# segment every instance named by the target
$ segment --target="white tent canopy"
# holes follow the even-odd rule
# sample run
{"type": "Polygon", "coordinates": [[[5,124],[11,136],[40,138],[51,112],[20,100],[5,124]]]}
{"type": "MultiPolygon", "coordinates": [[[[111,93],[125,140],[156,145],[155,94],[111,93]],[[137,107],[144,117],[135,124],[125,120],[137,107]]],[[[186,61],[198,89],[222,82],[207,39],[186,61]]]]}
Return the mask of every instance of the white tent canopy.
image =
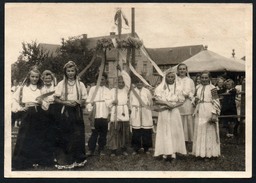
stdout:
{"type": "MultiPolygon", "coordinates": [[[[196,72],[201,72],[206,70],[212,72],[222,72],[226,70],[226,71],[235,72],[245,72],[245,61],[238,60],[227,58],[211,51],[207,50],[204,50],[190,58],[182,62],[183,63],[187,65],[188,67],[189,72],[193,73],[196,72]]],[[[177,70],[177,66],[176,66],[171,69],[177,70]]]]}

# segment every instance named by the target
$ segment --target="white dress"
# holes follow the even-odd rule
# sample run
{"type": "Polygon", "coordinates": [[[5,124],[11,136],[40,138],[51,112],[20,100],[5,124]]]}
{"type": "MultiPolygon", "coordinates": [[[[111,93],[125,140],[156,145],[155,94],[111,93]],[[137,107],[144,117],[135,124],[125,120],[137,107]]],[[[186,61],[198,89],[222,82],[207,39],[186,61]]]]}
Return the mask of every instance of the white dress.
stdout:
{"type": "Polygon", "coordinates": [[[195,156],[206,157],[216,157],[220,155],[220,149],[219,134],[218,121],[216,124],[214,123],[209,122],[210,117],[211,119],[212,113],[217,114],[219,114],[220,111],[218,105],[219,107],[219,101],[217,100],[213,100],[212,96],[211,91],[214,87],[213,85],[209,85],[203,86],[204,85],[199,85],[197,92],[196,97],[200,99],[201,102],[198,104],[195,116],[195,127],[193,143],[193,152],[192,152],[195,156]]]}
{"type": "MultiPolygon", "coordinates": [[[[177,153],[186,154],[186,151],[185,142],[182,123],[180,113],[178,108],[175,108],[171,110],[165,110],[161,112],[159,112],[158,118],[156,138],[155,147],[155,151],[154,156],[165,155],[171,155],[177,153]]],[[[181,92],[180,87],[175,84],[171,85],[168,85],[165,89],[161,87],[161,88],[158,87],[155,92],[155,96],[159,99],[165,101],[176,103],[177,102],[183,102],[185,99],[181,92]]]]}
{"type": "Polygon", "coordinates": [[[111,114],[110,118],[110,122],[114,122],[115,120],[115,112],[117,112],[117,121],[129,121],[129,117],[128,102],[128,95],[130,87],[131,81],[130,76],[125,71],[121,71],[121,75],[125,84],[124,88],[120,89],[119,88],[117,89],[118,91],[116,91],[116,88],[114,88],[110,90],[111,96],[111,104],[116,98],[116,92],[117,92],[117,98],[118,102],[117,106],[110,105],[110,114],[111,114]],[[117,110],[116,108],[117,107],[117,110]]]}
{"type": "Polygon", "coordinates": [[[193,104],[192,106],[191,99],[193,98],[195,91],[195,86],[193,80],[188,77],[180,78],[178,77],[177,81],[181,84],[182,89],[182,93],[185,97],[185,101],[182,106],[179,107],[179,110],[181,115],[183,126],[184,131],[185,141],[193,141],[194,125],[194,120],[192,116],[194,109],[193,104]]]}
{"type": "Polygon", "coordinates": [[[132,128],[137,129],[143,128],[144,129],[149,129],[153,128],[153,124],[152,113],[151,109],[148,107],[152,106],[153,102],[152,100],[152,96],[150,92],[147,88],[144,87],[140,90],[137,88],[134,89],[140,97],[146,106],[146,107],[141,106],[140,102],[132,91],[130,93],[130,102],[131,112],[130,121],[132,128]]]}

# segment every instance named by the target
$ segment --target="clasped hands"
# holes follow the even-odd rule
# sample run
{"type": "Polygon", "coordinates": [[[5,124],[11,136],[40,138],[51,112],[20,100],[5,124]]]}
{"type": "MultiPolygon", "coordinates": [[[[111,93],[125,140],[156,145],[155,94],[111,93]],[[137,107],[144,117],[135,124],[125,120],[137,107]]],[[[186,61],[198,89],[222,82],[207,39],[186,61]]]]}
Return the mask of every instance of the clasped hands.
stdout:
{"type": "Polygon", "coordinates": [[[218,115],[213,113],[212,114],[212,115],[209,121],[209,122],[214,123],[216,123],[218,120],[218,115]]]}
{"type": "Polygon", "coordinates": [[[158,100],[155,101],[157,105],[161,105],[165,108],[169,110],[171,110],[176,107],[177,107],[176,104],[175,104],[171,102],[164,101],[158,100]]]}
{"type": "Polygon", "coordinates": [[[115,106],[118,104],[118,100],[115,100],[111,103],[115,106]]]}

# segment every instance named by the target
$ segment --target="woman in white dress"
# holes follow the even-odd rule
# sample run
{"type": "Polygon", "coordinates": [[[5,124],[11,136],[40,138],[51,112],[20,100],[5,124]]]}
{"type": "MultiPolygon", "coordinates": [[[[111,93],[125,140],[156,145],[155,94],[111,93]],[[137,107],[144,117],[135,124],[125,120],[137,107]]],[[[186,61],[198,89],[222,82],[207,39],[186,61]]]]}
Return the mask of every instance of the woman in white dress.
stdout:
{"type": "Polygon", "coordinates": [[[194,114],[195,116],[195,127],[193,143],[193,154],[197,157],[207,158],[216,157],[220,156],[220,146],[219,133],[218,120],[218,116],[220,112],[220,106],[216,88],[210,82],[210,73],[206,71],[201,74],[201,83],[197,88],[195,101],[196,107],[194,114]]]}
{"type": "Polygon", "coordinates": [[[160,105],[161,111],[159,111],[156,137],[155,150],[154,156],[164,155],[163,156],[164,159],[169,158],[176,158],[176,153],[186,154],[185,140],[184,137],[182,122],[180,114],[178,107],[184,103],[185,99],[182,94],[181,87],[177,81],[176,83],[176,75],[174,71],[169,71],[163,79],[161,84],[156,88],[155,93],[155,101],[157,105],[160,105]]]}
{"type": "Polygon", "coordinates": [[[194,121],[192,116],[194,109],[193,105],[192,104],[192,100],[194,96],[195,90],[195,85],[193,81],[189,76],[188,78],[188,70],[187,65],[186,65],[182,63],[178,65],[177,70],[178,75],[177,80],[180,84],[182,88],[182,94],[183,94],[185,98],[185,102],[179,108],[179,110],[181,115],[183,126],[185,139],[186,143],[188,143],[193,141],[194,125],[194,121]]]}

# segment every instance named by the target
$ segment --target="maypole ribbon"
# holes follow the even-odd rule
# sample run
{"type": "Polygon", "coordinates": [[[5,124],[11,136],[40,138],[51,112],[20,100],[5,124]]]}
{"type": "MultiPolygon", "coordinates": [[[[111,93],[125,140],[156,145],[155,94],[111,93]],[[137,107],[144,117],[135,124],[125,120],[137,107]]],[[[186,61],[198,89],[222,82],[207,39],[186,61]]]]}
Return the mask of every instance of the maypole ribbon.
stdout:
{"type": "MultiPolygon", "coordinates": [[[[102,58],[101,64],[99,70],[100,70],[99,73],[96,86],[95,90],[91,98],[89,103],[92,103],[94,100],[98,91],[102,77],[104,68],[105,61],[105,57],[103,55],[102,58]]],[[[95,105],[94,103],[93,108],[91,112],[91,121],[90,125],[91,123],[91,127],[92,129],[96,128],[94,126],[94,122],[96,111],[96,105],[95,107],[96,103],[95,105]]]]}
{"type": "Polygon", "coordinates": [[[96,57],[96,53],[95,52],[90,62],[78,75],[80,77],[90,68],[97,56],[96,57]]]}
{"type": "Polygon", "coordinates": [[[147,57],[153,66],[155,68],[159,75],[163,77],[164,75],[164,73],[162,71],[157,65],[150,57],[146,51],[144,46],[143,46],[140,48],[142,52],[143,52],[146,57],[147,55],[147,57]]]}
{"type": "Polygon", "coordinates": [[[134,68],[131,64],[132,63],[129,63],[129,67],[130,69],[133,73],[135,75],[146,85],[152,88],[153,88],[140,74],[136,72],[136,70],[134,68]]]}
{"type": "MultiPolygon", "coordinates": [[[[133,73],[135,75],[146,85],[152,88],[153,88],[142,76],[138,73],[137,72],[131,64],[129,61],[129,67],[130,69],[133,73]]],[[[120,54],[119,54],[122,60],[126,60],[126,59],[122,53],[123,52],[119,51],[120,54]]],[[[131,53],[130,51],[129,54],[131,53]]]]}

